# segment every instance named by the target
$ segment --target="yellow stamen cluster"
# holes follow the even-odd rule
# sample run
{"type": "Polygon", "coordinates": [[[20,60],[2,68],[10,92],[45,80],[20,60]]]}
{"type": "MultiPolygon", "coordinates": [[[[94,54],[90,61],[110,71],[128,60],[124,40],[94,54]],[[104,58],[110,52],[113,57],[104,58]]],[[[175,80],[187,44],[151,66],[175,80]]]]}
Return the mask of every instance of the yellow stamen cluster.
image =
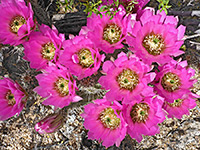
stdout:
{"type": "Polygon", "coordinates": [[[121,89],[126,89],[131,91],[135,89],[139,82],[139,78],[137,74],[135,74],[137,73],[129,69],[124,69],[117,77],[117,79],[116,79],[121,89]]]}
{"type": "Polygon", "coordinates": [[[176,101],[175,99],[173,103],[169,103],[167,102],[168,105],[172,107],[180,107],[182,105],[183,101],[183,99],[176,99],[176,101]]]}
{"type": "Polygon", "coordinates": [[[63,97],[68,95],[69,93],[69,84],[68,86],[69,81],[61,77],[54,83],[54,87],[55,89],[60,95],[61,96],[63,97]]]}
{"type": "Polygon", "coordinates": [[[20,16],[17,16],[15,17],[11,20],[9,25],[10,27],[11,32],[17,34],[17,33],[19,29],[22,25],[26,24],[26,21],[24,17],[20,16]]]}
{"type": "Polygon", "coordinates": [[[94,60],[90,51],[91,50],[85,49],[81,49],[78,53],[79,63],[82,67],[87,68],[91,66],[94,62],[94,60]]]}
{"type": "Polygon", "coordinates": [[[6,99],[8,100],[8,105],[11,105],[12,106],[16,104],[16,101],[13,94],[12,95],[11,91],[8,91],[6,95],[6,99]]]}
{"type": "Polygon", "coordinates": [[[181,84],[181,82],[179,78],[176,74],[169,72],[167,73],[162,77],[161,84],[164,89],[170,92],[172,92],[179,89],[179,88],[181,84]]]}
{"type": "Polygon", "coordinates": [[[142,43],[142,44],[149,54],[156,56],[161,54],[164,50],[165,49],[165,45],[164,40],[161,35],[152,33],[146,36],[145,37],[142,43]]]}
{"type": "Polygon", "coordinates": [[[149,108],[148,104],[144,103],[138,103],[140,104],[135,104],[132,108],[131,113],[130,111],[130,115],[132,119],[133,123],[144,123],[148,118],[150,106],[149,108]]]}
{"type": "Polygon", "coordinates": [[[107,108],[103,110],[100,114],[98,119],[99,119],[106,129],[107,128],[108,128],[112,130],[117,129],[115,128],[119,127],[121,121],[120,118],[118,118],[116,114],[115,114],[113,109],[111,108],[107,108]]]}
{"type": "Polygon", "coordinates": [[[120,27],[115,24],[108,24],[103,30],[103,40],[105,40],[111,44],[118,43],[116,42],[120,41],[121,36],[122,32],[120,27]]]}
{"type": "Polygon", "coordinates": [[[42,47],[41,53],[43,58],[49,60],[49,61],[53,59],[54,58],[56,49],[53,43],[49,42],[49,43],[44,44],[42,47]]]}

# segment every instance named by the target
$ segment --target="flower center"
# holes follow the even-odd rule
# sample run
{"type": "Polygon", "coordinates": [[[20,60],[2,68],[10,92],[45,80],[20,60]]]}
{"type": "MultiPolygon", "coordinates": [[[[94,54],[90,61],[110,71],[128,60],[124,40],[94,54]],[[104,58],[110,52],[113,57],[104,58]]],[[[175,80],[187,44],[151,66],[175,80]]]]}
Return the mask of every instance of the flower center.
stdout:
{"type": "Polygon", "coordinates": [[[164,89],[170,92],[172,92],[178,89],[179,89],[179,88],[181,84],[179,77],[175,74],[170,72],[167,73],[162,77],[161,84],[164,89]]]}
{"type": "Polygon", "coordinates": [[[101,121],[104,126],[104,127],[108,128],[112,130],[117,128],[120,124],[121,121],[119,117],[118,119],[116,114],[115,114],[113,109],[111,108],[107,108],[103,110],[100,114],[98,119],[101,121]]]}
{"type": "Polygon", "coordinates": [[[60,95],[61,96],[63,97],[68,95],[69,93],[69,86],[68,85],[69,81],[61,77],[54,83],[54,87],[55,89],[60,95]]]}
{"type": "Polygon", "coordinates": [[[41,53],[43,58],[48,60],[52,60],[54,58],[56,49],[54,45],[55,44],[48,42],[50,43],[47,43],[43,45],[42,44],[42,48],[41,53]]]}
{"type": "Polygon", "coordinates": [[[17,33],[19,29],[22,25],[26,24],[26,21],[24,17],[20,16],[17,16],[15,17],[11,20],[9,25],[10,27],[11,32],[17,34],[17,33]]]}
{"type": "Polygon", "coordinates": [[[111,44],[118,43],[116,42],[120,41],[121,33],[122,35],[121,28],[115,24],[110,24],[106,26],[103,30],[103,40],[105,40],[111,44]]]}
{"type": "Polygon", "coordinates": [[[8,100],[8,105],[11,105],[12,106],[16,104],[16,101],[13,94],[12,95],[11,91],[8,91],[6,95],[6,99],[8,100]]]}
{"type": "Polygon", "coordinates": [[[150,107],[149,108],[148,104],[144,103],[138,103],[140,104],[135,104],[132,108],[131,113],[130,111],[130,115],[132,119],[133,123],[143,123],[147,120],[150,107]]]}
{"type": "Polygon", "coordinates": [[[168,105],[172,107],[180,107],[182,105],[183,101],[183,99],[176,99],[176,101],[175,99],[173,103],[169,103],[167,102],[168,105]]]}
{"type": "Polygon", "coordinates": [[[144,37],[144,39],[142,43],[143,47],[147,50],[148,53],[155,56],[159,55],[164,51],[165,47],[164,39],[163,39],[161,35],[152,33],[144,37]]]}
{"type": "Polygon", "coordinates": [[[135,89],[139,82],[139,78],[137,74],[133,71],[129,69],[124,69],[117,77],[117,81],[121,89],[126,89],[131,91],[135,89]]]}
{"type": "Polygon", "coordinates": [[[91,66],[94,62],[94,60],[90,51],[91,50],[85,49],[81,49],[78,53],[79,63],[81,66],[87,68],[91,66]]]}

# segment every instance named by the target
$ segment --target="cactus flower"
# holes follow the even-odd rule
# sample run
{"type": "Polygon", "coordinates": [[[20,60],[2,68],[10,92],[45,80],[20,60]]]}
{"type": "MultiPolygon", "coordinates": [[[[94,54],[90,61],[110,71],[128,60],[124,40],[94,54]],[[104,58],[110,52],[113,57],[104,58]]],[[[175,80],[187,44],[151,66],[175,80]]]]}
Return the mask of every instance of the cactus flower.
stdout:
{"type": "Polygon", "coordinates": [[[33,20],[33,11],[29,2],[27,7],[25,3],[25,2],[21,0],[1,0],[0,9],[1,10],[0,17],[0,23],[1,21],[0,28],[0,43],[6,44],[15,45],[15,46],[21,44],[26,41],[26,39],[29,35],[35,28],[35,24],[33,20]]]}
{"type": "Polygon", "coordinates": [[[59,34],[57,30],[53,25],[53,28],[52,29],[46,25],[43,24],[39,27],[40,31],[34,32],[31,34],[29,40],[23,44],[24,48],[25,48],[24,51],[25,54],[24,59],[25,59],[31,62],[30,63],[31,68],[38,69],[44,69],[48,66],[49,62],[57,63],[57,59],[58,53],[62,47],[62,42],[65,40],[64,35],[65,34],[59,34]]]}
{"type": "Polygon", "coordinates": [[[60,51],[59,62],[62,64],[67,68],[68,68],[70,72],[74,75],[78,77],[79,80],[86,77],[90,76],[96,72],[99,68],[101,64],[101,63],[104,59],[105,56],[99,54],[99,50],[96,48],[95,47],[91,40],[87,38],[84,36],[78,36],[73,39],[67,40],[63,43],[64,51],[60,51]]]}
{"type": "Polygon", "coordinates": [[[172,103],[167,102],[172,100],[165,100],[163,107],[166,111],[167,113],[168,111],[168,117],[171,118],[175,117],[179,119],[181,119],[183,115],[189,115],[189,110],[192,109],[196,106],[196,102],[195,98],[196,98],[200,97],[192,93],[188,93],[190,94],[185,94],[179,98],[174,100],[172,103]]]}
{"type": "Polygon", "coordinates": [[[35,130],[40,134],[44,134],[56,132],[57,130],[61,128],[64,122],[64,119],[62,113],[54,113],[56,114],[51,114],[46,117],[40,121],[35,125],[35,130]]]}
{"type": "Polygon", "coordinates": [[[171,56],[175,56],[176,57],[184,53],[184,51],[179,50],[184,41],[182,39],[184,35],[185,31],[185,27],[181,24],[177,29],[178,19],[172,16],[166,16],[165,12],[163,10],[160,14],[159,10],[155,16],[151,10],[147,9],[143,13],[139,21],[138,21],[133,25],[132,29],[126,39],[129,46],[130,44],[131,48],[131,50],[140,58],[146,63],[150,65],[153,63],[151,62],[156,62],[161,65],[162,65],[172,60],[171,56]]]}
{"type": "Polygon", "coordinates": [[[185,94],[189,94],[190,92],[191,94],[190,89],[196,81],[196,80],[191,78],[195,75],[195,70],[191,68],[187,68],[187,61],[177,62],[174,60],[164,65],[163,66],[158,68],[160,71],[159,73],[158,71],[155,81],[155,86],[154,88],[160,96],[164,97],[169,103],[173,103],[174,101],[174,100],[178,99],[184,95],[185,94]]]}
{"type": "Polygon", "coordinates": [[[88,130],[89,130],[88,134],[88,138],[92,140],[97,140],[102,143],[103,146],[109,147],[115,144],[117,145],[115,146],[119,146],[121,142],[125,137],[126,133],[126,127],[127,125],[124,120],[121,113],[122,107],[117,101],[114,101],[113,104],[105,99],[101,99],[95,100],[93,104],[92,102],[84,107],[84,113],[80,115],[85,119],[84,122],[84,127],[88,130]]]}
{"type": "Polygon", "coordinates": [[[136,101],[134,101],[128,105],[123,105],[123,117],[124,117],[127,124],[128,124],[127,129],[127,133],[132,137],[130,138],[134,138],[139,142],[141,142],[142,138],[142,135],[146,135],[151,136],[156,134],[159,133],[159,128],[158,123],[160,123],[164,121],[165,119],[165,114],[163,110],[162,111],[162,107],[164,100],[164,98],[158,96],[154,98],[150,97],[145,97],[140,103],[136,103],[136,101]]]}
{"type": "Polygon", "coordinates": [[[25,95],[22,91],[19,85],[8,78],[3,78],[5,79],[0,80],[0,105],[0,120],[5,120],[15,115],[15,114],[19,114],[22,110],[24,106],[25,100],[24,102],[25,95]]]}
{"type": "Polygon", "coordinates": [[[69,70],[58,68],[54,66],[49,66],[45,71],[45,72],[36,76],[37,81],[38,79],[39,84],[40,85],[33,90],[37,92],[37,93],[45,99],[43,102],[44,105],[54,105],[52,106],[63,108],[64,106],[68,106],[71,102],[76,102],[82,99],[82,98],[76,95],[75,90],[77,89],[76,82],[68,71],[69,70]]]}
{"type": "Polygon", "coordinates": [[[138,99],[134,97],[143,96],[148,96],[153,94],[153,88],[148,86],[148,82],[149,83],[154,80],[155,74],[156,73],[147,73],[150,71],[150,67],[142,62],[139,58],[132,54],[129,58],[125,53],[120,53],[117,58],[114,62],[108,61],[105,62],[103,66],[103,70],[106,74],[106,76],[104,76],[100,77],[99,82],[102,86],[104,89],[109,90],[106,94],[106,98],[110,101],[114,100],[121,101],[123,100],[123,103],[128,103],[132,101],[138,99]]]}

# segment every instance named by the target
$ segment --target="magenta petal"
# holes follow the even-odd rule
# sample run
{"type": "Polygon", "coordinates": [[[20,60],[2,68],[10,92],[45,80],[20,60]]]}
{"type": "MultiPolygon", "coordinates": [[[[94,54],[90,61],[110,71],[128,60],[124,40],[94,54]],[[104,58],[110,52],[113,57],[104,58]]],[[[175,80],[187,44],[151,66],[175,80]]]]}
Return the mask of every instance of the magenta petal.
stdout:
{"type": "MultiPolygon", "coordinates": [[[[181,61],[179,64],[180,66],[184,68],[184,67],[188,67],[186,66],[188,65],[186,59],[185,61],[181,61]]],[[[192,69],[192,71],[195,71],[195,70],[192,69]]],[[[194,73],[195,73],[196,72],[194,72],[194,73]]]]}
{"type": "Polygon", "coordinates": [[[72,54],[72,59],[74,63],[78,64],[79,63],[79,59],[77,55],[78,54],[74,54],[73,56],[72,54]]]}
{"type": "Polygon", "coordinates": [[[27,29],[26,25],[24,25],[20,27],[18,31],[18,36],[22,36],[22,37],[27,34],[26,31],[27,33],[27,29]]]}
{"type": "Polygon", "coordinates": [[[166,16],[166,18],[164,24],[172,24],[176,27],[178,22],[176,18],[173,16],[166,16]]]}
{"type": "Polygon", "coordinates": [[[74,96],[73,101],[73,102],[77,102],[83,99],[84,98],[82,98],[79,96],[74,96]]]}
{"type": "Polygon", "coordinates": [[[110,68],[111,69],[114,65],[113,64],[113,62],[109,61],[105,61],[107,62],[104,62],[103,66],[103,70],[106,74],[110,68]]]}
{"type": "Polygon", "coordinates": [[[140,19],[142,23],[143,26],[149,19],[149,17],[150,19],[153,14],[150,10],[146,10],[140,18],[140,19]]]}
{"type": "Polygon", "coordinates": [[[185,26],[181,25],[177,28],[178,30],[178,40],[182,40],[184,36],[186,28],[185,26]]]}

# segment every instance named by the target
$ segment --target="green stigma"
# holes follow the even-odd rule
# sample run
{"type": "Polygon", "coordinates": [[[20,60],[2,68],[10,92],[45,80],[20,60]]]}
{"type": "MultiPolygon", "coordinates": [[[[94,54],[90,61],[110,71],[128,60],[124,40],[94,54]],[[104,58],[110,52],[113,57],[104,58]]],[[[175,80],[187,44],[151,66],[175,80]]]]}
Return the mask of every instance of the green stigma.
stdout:
{"type": "Polygon", "coordinates": [[[12,106],[16,104],[16,101],[14,97],[14,94],[10,93],[12,92],[10,91],[8,92],[7,93],[6,98],[8,101],[8,105],[12,105],[12,106]]]}
{"type": "Polygon", "coordinates": [[[159,39],[156,38],[152,41],[156,44],[159,42],[159,39]]]}
{"type": "Polygon", "coordinates": [[[126,80],[125,78],[124,83],[128,83],[129,82],[127,78],[126,80]]]}
{"type": "Polygon", "coordinates": [[[143,115],[141,116],[145,115],[145,111],[140,111],[140,115],[143,115]]]}
{"type": "Polygon", "coordinates": [[[69,86],[68,85],[69,81],[61,77],[59,78],[58,79],[54,84],[54,88],[59,94],[59,95],[63,97],[68,95],[69,93],[69,86]]]}

